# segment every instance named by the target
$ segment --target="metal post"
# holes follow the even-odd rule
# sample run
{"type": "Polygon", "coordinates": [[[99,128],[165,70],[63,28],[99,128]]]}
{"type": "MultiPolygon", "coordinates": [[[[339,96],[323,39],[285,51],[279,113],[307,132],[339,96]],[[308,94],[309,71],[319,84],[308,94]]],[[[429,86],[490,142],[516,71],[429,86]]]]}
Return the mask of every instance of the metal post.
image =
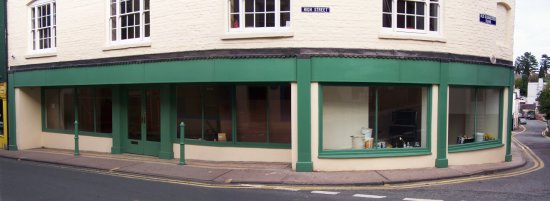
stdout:
{"type": "Polygon", "coordinates": [[[185,126],[184,122],[181,122],[179,126],[180,128],[180,156],[179,165],[185,165],[185,155],[184,138],[185,138],[184,131],[185,126]]]}
{"type": "Polygon", "coordinates": [[[78,121],[75,121],[74,124],[74,137],[75,141],[74,152],[74,156],[78,156],[80,155],[79,150],[79,144],[78,127],[78,121]]]}

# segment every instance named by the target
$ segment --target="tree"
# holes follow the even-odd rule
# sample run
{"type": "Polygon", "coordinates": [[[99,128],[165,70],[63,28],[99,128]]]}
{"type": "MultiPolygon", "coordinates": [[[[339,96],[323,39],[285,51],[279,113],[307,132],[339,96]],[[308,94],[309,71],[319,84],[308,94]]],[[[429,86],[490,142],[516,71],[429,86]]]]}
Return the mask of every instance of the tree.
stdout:
{"type": "Polygon", "coordinates": [[[527,90],[527,80],[524,76],[523,78],[519,78],[515,79],[514,83],[515,87],[516,88],[520,89],[520,95],[522,96],[526,96],[527,90]]]}
{"type": "Polygon", "coordinates": [[[550,114],[550,88],[549,86],[545,86],[543,90],[540,94],[537,99],[539,103],[539,112],[543,114],[546,114],[547,118],[550,114]]]}
{"type": "Polygon", "coordinates": [[[550,61],[548,56],[546,55],[548,54],[543,54],[541,59],[540,62],[539,78],[545,78],[547,74],[550,67],[550,61]]]}
{"type": "Polygon", "coordinates": [[[534,55],[533,56],[530,52],[526,52],[522,55],[517,57],[515,63],[515,73],[517,74],[521,74],[524,76],[528,77],[530,76],[532,72],[536,70],[538,66],[538,64],[537,60],[534,55]]]}

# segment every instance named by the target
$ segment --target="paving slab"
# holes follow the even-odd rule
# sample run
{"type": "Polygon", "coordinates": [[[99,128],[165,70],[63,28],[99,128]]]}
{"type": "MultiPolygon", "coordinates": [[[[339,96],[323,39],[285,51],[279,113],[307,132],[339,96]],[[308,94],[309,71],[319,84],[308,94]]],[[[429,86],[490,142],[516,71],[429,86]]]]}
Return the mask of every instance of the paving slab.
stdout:
{"type": "Polygon", "coordinates": [[[28,160],[41,162],[54,163],[59,163],[66,160],[73,159],[76,157],[72,155],[58,154],[47,153],[39,152],[31,152],[27,151],[25,152],[21,152],[20,159],[23,160],[28,160]]]}
{"type": "Polygon", "coordinates": [[[225,174],[215,179],[214,182],[225,183],[255,183],[274,184],[278,184],[283,183],[284,178],[286,178],[290,171],[284,171],[278,170],[274,171],[270,170],[231,170],[225,174]]]}
{"type": "Polygon", "coordinates": [[[21,153],[22,152],[16,151],[0,150],[0,155],[1,157],[17,159],[20,157],[21,153]]]}
{"type": "Polygon", "coordinates": [[[212,168],[235,169],[260,169],[269,170],[286,169],[290,170],[291,168],[291,164],[287,163],[267,162],[221,162],[217,161],[215,162],[211,161],[193,160],[186,160],[186,163],[190,166],[201,167],[212,168]]]}
{"type": "Polygon", "coordinates": [[[448,168],[420,168],[418,169],[413,169],[391,170],[380,170],[375,172],[377,172],[388,180],[387,183],[397,183],[412,182],[433,180],[451,178],[457,177],[464,176],[465,173],[454,169],[448,168]]]}
{"type": "Polygon", "coordinates": [[[122,167],[114,171],[121,172],[133,173],[137,174],[158,176],[168,178],[174,178],[192,180],[211,181],[230,171],[222,169],[200,168],[187,166],[182,166],[175,164],[144,163],[122,167]]]}
{"type": "Polygon", "coordinates": [[[69,165],[74,166],[89,168],[105,170],[112,170],[117,169],[128,166],[135,165],[139,164],[140,162],[135,161],[117,160],[101,158],[78,156],[80,157],[73,158],[68,160],[64,160],[59,163],[61,163],[69,165]]]}
{"type": "Polygon", "coordinates": [[[381,185],[388,181],[375,171],[348,171],[346,172],[317,172],[309,173],[295,172],[288,175],[283,181],[284,184],[292,184],[311,185],[315,184],[326,185],[351,185],[355,184],[360,185],[360,184],[367,185],[381,185]]]}

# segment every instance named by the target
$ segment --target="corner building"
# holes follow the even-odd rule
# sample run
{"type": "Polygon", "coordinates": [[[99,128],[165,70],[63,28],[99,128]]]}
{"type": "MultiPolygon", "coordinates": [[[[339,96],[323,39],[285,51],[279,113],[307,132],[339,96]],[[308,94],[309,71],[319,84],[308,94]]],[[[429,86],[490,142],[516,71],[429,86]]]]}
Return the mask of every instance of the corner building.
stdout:
{"type": "Polygon", "coordinates": [[[291,163],[295,171],[326,171],[400,169],[503,162],[512,160],[510,153],[511,105],[513,82],[512,56],[514,9],[514,0],[387,0],[351,1],[239,0],[167,1],[131,0],[76,1],[35,0],[33,1],[7,1],[8,54],[9,66],[8,84],[9,112],[9,148],[13,150],[38,148],[73,149],[75,120],[78,124],[81,150],[116,154],[125,153],[148,155],[166,159],[179,158],[180,123],[184,121],[185,159],[213,161],[254,161],[291,163]]]}

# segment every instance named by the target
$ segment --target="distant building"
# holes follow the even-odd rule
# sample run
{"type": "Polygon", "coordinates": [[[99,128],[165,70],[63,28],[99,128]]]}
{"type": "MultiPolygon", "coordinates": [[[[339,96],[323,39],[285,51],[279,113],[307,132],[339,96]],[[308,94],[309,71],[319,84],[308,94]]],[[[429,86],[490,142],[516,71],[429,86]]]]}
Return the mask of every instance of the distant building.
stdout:
{"type": "Polygon", "coordinates": [[[527,91],[526,104],[534,104],[538,106],[538,101],[536,100],[540,94],[544,87],[547,83],[544,83],[542,78],[539,78],[537,82],[529,82],[528,85],[527,91]]]}

